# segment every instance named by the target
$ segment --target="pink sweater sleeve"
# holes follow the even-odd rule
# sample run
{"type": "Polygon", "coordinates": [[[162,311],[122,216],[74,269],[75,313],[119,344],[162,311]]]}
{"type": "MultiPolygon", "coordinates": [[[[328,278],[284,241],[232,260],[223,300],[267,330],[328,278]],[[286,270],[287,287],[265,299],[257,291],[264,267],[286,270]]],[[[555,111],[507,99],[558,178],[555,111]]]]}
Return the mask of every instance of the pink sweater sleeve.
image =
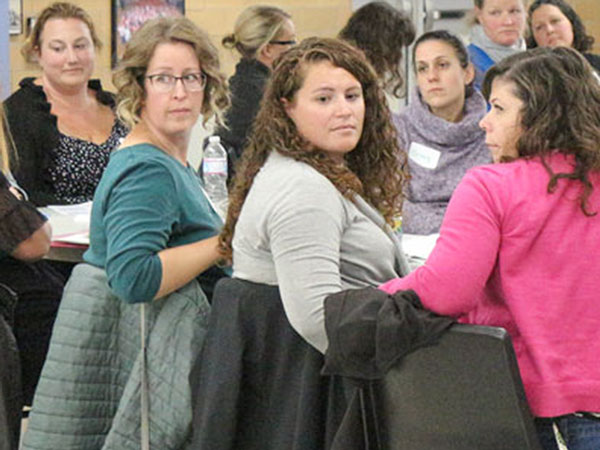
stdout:
{"type": "Polygon", "coordinates": [[[493,270],[497,259],[500,240],[501,221],[498,195],[501,185],[496,189],[490,189],[489,179],[483,181],[486,177],[494,179],[495,173],[484,170],[469,171],[456,189],[448,206],[436,245],[425,264],[405,277],[391,280],[379,287],[386,292],[393,293],[399,290],[412,289],[417,293],[426,307],[440,314],[458,316],[466,313],[474,307],[478,298],[493,270]]]}

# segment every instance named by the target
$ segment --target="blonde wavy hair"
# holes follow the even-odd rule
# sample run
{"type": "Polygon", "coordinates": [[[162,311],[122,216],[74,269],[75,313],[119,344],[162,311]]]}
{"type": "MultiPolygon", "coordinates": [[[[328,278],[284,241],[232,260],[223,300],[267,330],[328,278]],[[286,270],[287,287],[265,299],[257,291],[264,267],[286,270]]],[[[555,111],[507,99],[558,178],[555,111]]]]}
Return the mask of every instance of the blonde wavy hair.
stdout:
{"type": "Polygon", "coordinates": [[[262,48],[266,45],[273,39],[277,37],[287,19],[291,19],[291,15],[276,6],[255,5],[247,8],[238,16],[234,28],[234,32],[226,36],[222,40],[222,44],[225,48],[232,49],[236,49],[243,57],[250,58],[255,58],[262,48]]]}
{"type": "Polygon", "coordinates": [[[113,82],[117,89],[117,114],[121,121],[131,128],[140,121],[140,113],[145,96],[144,79],[148,65],[154,53],[156,47],[161,43],[178,42],[189,44],[193,49],[201,66],[202,72],[206,75],[207,80],[201,112],[204,124],[212,115],[216,115],[217,123],[223,124],[223,112],[230,104],[227,81],[224,75],[220,70],[220,64],[217,50],[210,40],[208,34],[198,27],[190,20],[184,17],[161,17],[146,22],[133,36],[127,44],[124,54],[113,76],[113,82]]]}
{"type": "Polygon", "coordinates": [[[11,162],[14,163],[14,158],[16,158],[16,154],[10,150],[15,147],[14,146],[8,127],[8,123],[4,109],[4,105],[0,104],[0,171],[6,174],[10,171],[11,162]],[[13,161],[10,161],[12,157],[13,161]]]}
{"type": "Polygon", "coordinates": [[[48,20],[57,18],[62,19],[74,18],[79,20],[86,24],[90,32],[93,44],[96,50],[101,49],[102,44],[96,32],[91,16],[82,8],[74,4],[67,2],[56,2],[45,8],[38,16],[32,31],[28,38],[21,47],[21,53],[28,62],[34,60],[41,47],[41,35],[48,20]]]}

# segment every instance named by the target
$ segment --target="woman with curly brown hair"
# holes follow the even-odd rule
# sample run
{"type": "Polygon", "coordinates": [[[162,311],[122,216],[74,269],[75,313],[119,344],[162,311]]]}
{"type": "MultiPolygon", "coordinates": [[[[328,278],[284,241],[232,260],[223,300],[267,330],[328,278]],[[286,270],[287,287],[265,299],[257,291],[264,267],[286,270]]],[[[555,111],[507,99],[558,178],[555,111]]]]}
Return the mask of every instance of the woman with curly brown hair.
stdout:
{"type": "Polygon", "coordinates": [[[415,39],[416,31],[409,16],[395,8],[386,2],[376,1],[366,4],[355,11],[337,37],[350,43],[363,51],[369,61],[373,66],[383,84],[384,88],[392,95],[399,98],[404,96],[404,78],[400,68],[400,63],[402,59],[404,48],[410,45],[415,39]]]}
{"type": "Polygon", "coordinates": [[[456,189],[448,207],[436,246],[424,265],[406,277],[388,282],[382,288],[389,293],[402,289],[414,289],[426,307],[438,313],[459,317],[467,323],[504,327],[512,337],[529,405],[536,420],[542,447],[546,450],[557,450],[552,425],[558,426],[570,450],[600,449],[600,374],[597,367],[600,350],[600,304],[598,300],[600,264],[600,144],[600,88],[589,65],[575,50],[564,47],[535,49],[506,59],[488,70],[482,90],[492,108],[480,123],[496,164],[471,169],[456,189]]]}
{"type": "Polygon", "coordinates": [[[388,274],[403,275],[407,270],[406,263],[389,227],[394,216],[399,213],[405,179],[404,155],[398,147],[395,132],[377,76],[362,54],[352,46],[340,40],[311,38],[286,53],[276,64],[234,183],[227,220],[220,239],[224,252],[233,259],[234,277],[269,285],[277,285],[290,323],[302,337],[322,353],[328,347],[324,326],[323,301],[326,295],[343,289],[379,284],[388,274]]]}

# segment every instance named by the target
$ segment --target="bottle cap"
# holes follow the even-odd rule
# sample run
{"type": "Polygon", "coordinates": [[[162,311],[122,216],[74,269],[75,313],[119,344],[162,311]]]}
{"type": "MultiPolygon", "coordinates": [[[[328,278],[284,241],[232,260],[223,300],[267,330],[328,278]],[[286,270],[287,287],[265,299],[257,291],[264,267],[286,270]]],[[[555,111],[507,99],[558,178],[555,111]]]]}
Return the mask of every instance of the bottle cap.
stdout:
{"type": "Polygon", "coordinates": [[[209,137],[208,140],[210,143],[220,143],[220,136],[216,135],[213,135],[209,137]]]}

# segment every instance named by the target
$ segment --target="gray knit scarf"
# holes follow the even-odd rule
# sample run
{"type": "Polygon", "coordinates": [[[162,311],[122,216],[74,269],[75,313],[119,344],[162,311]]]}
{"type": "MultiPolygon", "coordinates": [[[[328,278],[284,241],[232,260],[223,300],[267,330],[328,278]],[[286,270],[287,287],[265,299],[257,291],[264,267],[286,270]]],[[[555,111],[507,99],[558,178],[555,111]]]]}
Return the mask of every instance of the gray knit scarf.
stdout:
{"type": "Polygon", "coordinates": [[[492,60],[496,63],[509,56],[522,51],[526,50],[525,40],[521,38],[514,44],[511,46],[505,46],[494,42],[487,36],[481,25],[474,25],[470,33],[470,42],[485,51],[492,60]]]}

